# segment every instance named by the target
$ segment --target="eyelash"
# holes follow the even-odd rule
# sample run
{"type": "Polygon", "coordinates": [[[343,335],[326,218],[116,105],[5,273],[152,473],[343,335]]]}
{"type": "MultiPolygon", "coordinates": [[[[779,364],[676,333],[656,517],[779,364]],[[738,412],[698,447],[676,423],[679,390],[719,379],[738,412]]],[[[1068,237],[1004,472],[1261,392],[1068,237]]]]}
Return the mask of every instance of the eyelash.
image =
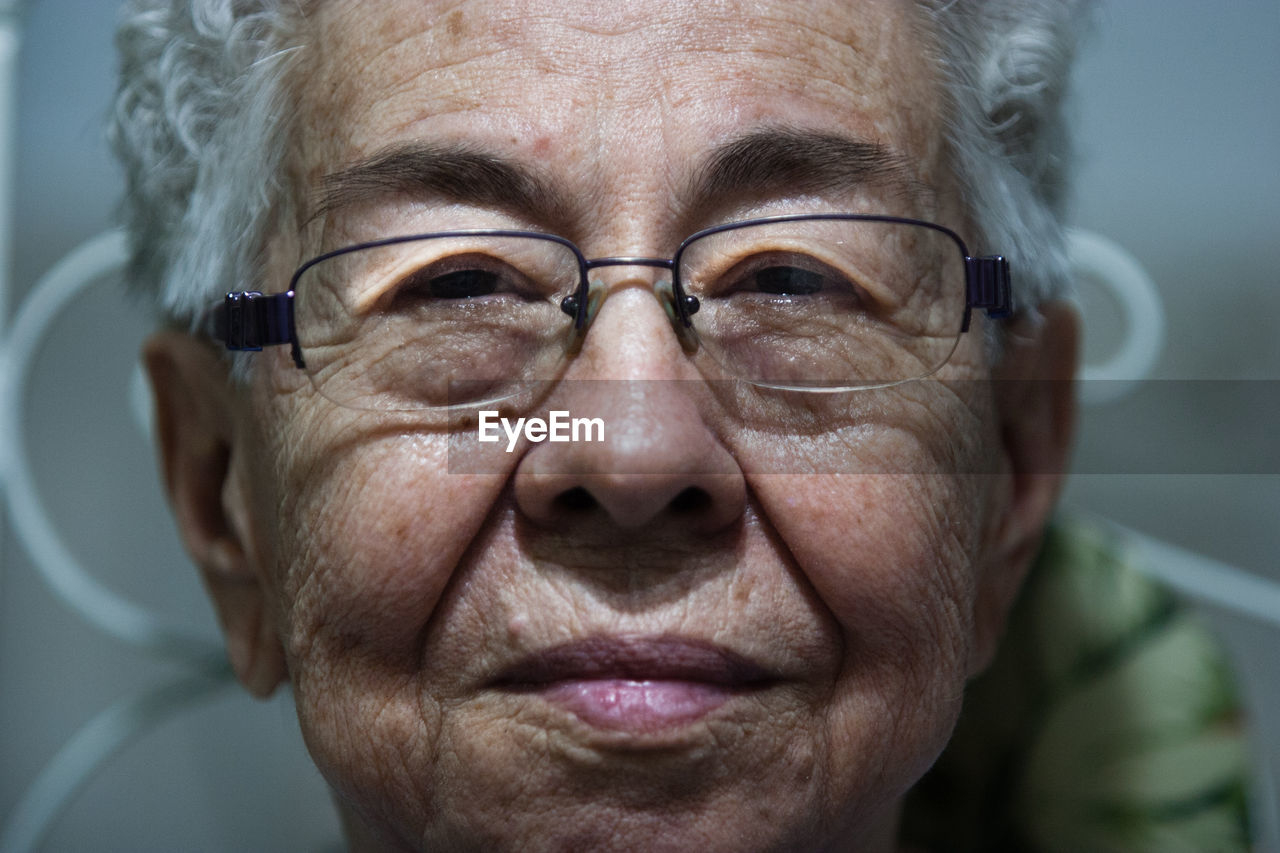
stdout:
{"type": "Polygon", "coordinates": [[[827,298],[854,298],[860,303],[867,303],[867,294],[851,277],[810,256],[799,253],[771,253],[744,259],[716,276],[712,297],[745,294],[758,294],[761,298],[773,297],[779,299],[827,298]],[[808,292],[774,292],[759,287],[758,276],[774,270],[796,270],[807,276],[815,277],[821,280],[817,288],[808,292]]]}
{"type": "Polygon", "coordinates": [[[481,255],[463,255],[425,264],[399,279],[389,290],[394,304],[406,300],[440,302],[463,302],[505,295],[530,299],[537,290],[520,271],[499,259],[481,255]],[[443,280],[464,276],[471,272],[491,278],[492,288],[476,294],[442,295],[432,290],[443,280]]]}

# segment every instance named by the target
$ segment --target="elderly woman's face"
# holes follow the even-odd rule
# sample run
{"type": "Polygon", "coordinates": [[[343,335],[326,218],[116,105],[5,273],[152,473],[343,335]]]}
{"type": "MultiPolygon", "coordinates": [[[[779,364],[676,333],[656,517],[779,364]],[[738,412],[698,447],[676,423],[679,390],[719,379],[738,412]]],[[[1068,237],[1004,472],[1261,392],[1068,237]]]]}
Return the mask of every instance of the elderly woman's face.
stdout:
{"type": "MultiPolygon", "coordinates": [[[[428,849],[874,849],[893,838],[897,801],[945,745],[966,678],[986,655],[1044,510],[1027,510],[1000,398],[989,387],[981,318],[938,377],[895,389],[816,397],[761,393],[751,412],[711,394],[652,292],[659,270],[623,265],[598,271],[610,294],[564,378],[595,382],[606,440],[501,447],[481,473],[450,473],[447,430],[333,406],[278,353],[264,353],[234,411],[228,479],[220,495],[234,547],[212,560],[215,574],[244,581],[229,593],[214,585],[239,673],[261,692],[287,667],[307,743],[362,843],[428,849]]],[[[693,230],[748,216],[852,209],[915,215],[965,230],[941,151],[941,95],[913,4],[888,0],[855,3],[733,2],[334,2],[314,15],[300,85],[295,167],[309,199],[332,174],[405,142],[468,147],[536,172],[561,203],[514,212],[491,193],[368,192],[272,243],[272,262],[281,275],[309,254],[364,240],[457,227],[510,227],[555,232],[574,240],[588,256],[667,256],[693,230]],[[768,137],[779,129],[882,145],[906,171],[866,185],[824,179],[819,157],[816,181],[746,180],[709,199],[689,196],[709,153],[739,139],[768,137]]]]}

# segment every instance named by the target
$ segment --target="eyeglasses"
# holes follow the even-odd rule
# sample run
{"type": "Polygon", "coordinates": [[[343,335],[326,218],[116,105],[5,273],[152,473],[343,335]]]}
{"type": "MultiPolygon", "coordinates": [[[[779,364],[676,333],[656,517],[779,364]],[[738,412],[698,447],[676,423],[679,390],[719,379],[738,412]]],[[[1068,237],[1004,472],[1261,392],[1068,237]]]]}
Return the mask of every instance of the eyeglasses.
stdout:
{"type": "Polygon", "coordinates": [[[671,259],[620,257],[588,260],[572,242],[551,234],[510,230],[465,230],[395,237],[338,249],[309,260],[294,273],[288,291],[268,296],[252,290],[228,294],[212,311],[213,335],[233,350],[257,350],[270,345],[290,344],[293,360],[325,398],[349,408],[398,412],[497,402],[517,394],[526,384],[557,378],[576,354],[607,291],[590,274],[606,266],[639,265],[669,270],[671,279],[654,288],[687,352],[709,357],[708,369],[767,388],[791,391],[842,392],[900,384],[932,375],[949,360],[976,307],[997,318],[1012,313],[1008,266],[1002,256],[971,257],[957,233],[937,224],[899,217],[855,214],[805,214],[740,221],[701,230],[684,241],[671,259]]]}

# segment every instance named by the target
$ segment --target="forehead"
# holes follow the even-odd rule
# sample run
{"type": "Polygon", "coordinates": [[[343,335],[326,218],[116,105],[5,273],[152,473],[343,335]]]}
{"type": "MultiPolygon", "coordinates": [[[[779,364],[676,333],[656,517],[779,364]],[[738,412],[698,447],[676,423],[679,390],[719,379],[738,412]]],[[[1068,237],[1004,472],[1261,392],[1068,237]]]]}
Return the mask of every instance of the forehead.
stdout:
{"type": "Polygon", "coordinates": [[[309,21],[309,57],[300,87],[302,172],[312,189],[326,174],[399,143],[410,141],[464,142],[537,165],[565,183],[569,193],[584,199],[635,199],[678,191],[705,151],[756,127],[787,126],[834,133],[881,145],[915,166],[917,179],[932,185],[939,144],[939,91],[917,6],[907,0],[845,2],[644,0],[625,3],[552,0],[479,0],[457,3],[335,0],[321,5],[309,21]]]}

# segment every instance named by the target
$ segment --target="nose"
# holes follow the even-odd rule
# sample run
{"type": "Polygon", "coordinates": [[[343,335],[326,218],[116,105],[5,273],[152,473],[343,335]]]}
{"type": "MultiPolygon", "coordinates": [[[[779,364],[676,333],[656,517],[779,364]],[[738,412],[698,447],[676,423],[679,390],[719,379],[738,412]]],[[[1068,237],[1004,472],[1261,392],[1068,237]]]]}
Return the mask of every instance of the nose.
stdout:
{"type": "Polygon", "coordinates": [[[712,534],[740,520],[746,506],[746,488],[742,470],[710,422],[705,384],[688,360],[668,316],[648,288],[630,288],[618,282],[597,317],[571,372],[562,383],[555,406],[575,417],[598,418],[604,427],[599,439],[540,443],[530,448],[518,465],[513,484],[517,507],[528,520],[546,528],[596,537],[621,532],[712,534]]]}
{"type": "MultiPolygon", "coordinates": [[[[666,270],[669,277],[652,287],[655,296],[663,307],[685,346],[690,348],[693,342],[688,330],[691,326],[690,317],[699,310],[699,300],[694,297],[676,293],[673,284],[675,273],[675,260],[638,256],[601,258],[586,261],[585,268],[589,275],[599,268],[623,266],[656,268],[666,270]]],[[[562,300],[560,309],[573,318],[577,336],[575,344],[579,344],[592,324],[596,314],[609,290],[599,280],[593,280],[585,294],[577,293],[562,300]]]]}
{"type": "Polygon", "coordinates": [[[630,531],[652,528],[709,535],[730,525],[742,515],[745,504],[745,481],[735,460],[704,422],[696,404],[681,385],[651,380],[587,380],[570,399],[591,396],[593,405],[569,409],[575,417],[581,410],[603,422],[602,441],[541,442],[521,459],[514,481],[515,498],[520,511],[530,520],[545,527],[604,533],[611,529],[630,531]]]}

